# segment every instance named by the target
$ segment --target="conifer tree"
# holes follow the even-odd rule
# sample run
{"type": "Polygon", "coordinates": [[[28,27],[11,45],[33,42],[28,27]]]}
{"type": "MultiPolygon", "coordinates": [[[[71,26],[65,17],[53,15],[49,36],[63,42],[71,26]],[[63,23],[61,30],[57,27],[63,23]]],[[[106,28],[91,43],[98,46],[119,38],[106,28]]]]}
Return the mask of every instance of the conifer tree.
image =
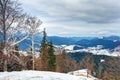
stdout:
{"type": "Polygon", "coordinates": [[[48,51],[47,47],[46,34],[45,30],[44,28],[43,35],[43,39],[41,43],[40,56],[40,70],[47,70],[48,56],[48,51]]]}
{"type": "Polygon", "coordinates": [[[43,38],[41,44],[41,50],[45,48],[47,44],[46,37],[47,33],[46,35],[46,32],[44,28],[43,34],[43,38]]]}
{"type": "Polygon", "coordinates": [[[43,35],[43,39],[41,43],[40,56],[40,63],[39,67],[40,65],[40,70],[54,71],[55,71],[56,65],[56,56],[54,54],[54,48],[52,42],[50,42],[48,43],[46,39],[46,35],[47,35],[45,30],[44,28],[43,35]]]}
{"type": "Polygon", "coordinates": [[[48,44],[48,54],[49,58],[48,65],[48,70],[51,71],[55,71],[56,65],[56,56],[54,54],[54,50],[52,42],[51,42],[49,43],[48,44]]]}

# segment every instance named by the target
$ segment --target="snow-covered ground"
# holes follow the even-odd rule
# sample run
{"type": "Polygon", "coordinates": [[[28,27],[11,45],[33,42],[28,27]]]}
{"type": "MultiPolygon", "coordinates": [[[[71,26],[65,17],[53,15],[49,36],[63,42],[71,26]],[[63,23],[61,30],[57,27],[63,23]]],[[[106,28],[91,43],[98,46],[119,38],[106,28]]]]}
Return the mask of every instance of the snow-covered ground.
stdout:
{"type": "Polygon", "coordinates": [[[76,45],[71,45],[63,47],[67,50],[73,50],[75,46],[76,45]]]}
{"type": "MultiPolygon", "coordinates": [[[[102,47],[103,46],[99,45],[96,47],[90,47],[82,49],[75,50],[71,50],[74,48],[70,48],[70,46],[68,46],[69,48],[66,49],[67,48],[65,48],[67,52],[69,53],[70,51],[70,53],[81,52],[86,52],[93,53],[95,55],[101,55],[114,56],[120,56],[120,48],[119,50],[115,50],[112,52],[108,49],[102,49],[102,47]]],[[[72,47],[74,47],[73,45],[72,47]]]]}
{"type": "MultiPolygon", "coordinates": [[[[68,73],[68,74],[78,76],[82,76],[87,77],[87,69],[83,69],[81,70],[73,71],[68,73]]],[[[88,78],[90,78],[94,80],[96,80],[98,79],[88,74],[88,78]]]]}
{"type": "Polygon", "coordinates": [[[13,72],[0,72],[0,80],[95,80],[95,78],[94,77],[90,77],[88,78],[85,76],[78,76],[72,75],[61,73],[52,72],[44,71],[18,71],[20,72],[15,71],[13,72]]]}

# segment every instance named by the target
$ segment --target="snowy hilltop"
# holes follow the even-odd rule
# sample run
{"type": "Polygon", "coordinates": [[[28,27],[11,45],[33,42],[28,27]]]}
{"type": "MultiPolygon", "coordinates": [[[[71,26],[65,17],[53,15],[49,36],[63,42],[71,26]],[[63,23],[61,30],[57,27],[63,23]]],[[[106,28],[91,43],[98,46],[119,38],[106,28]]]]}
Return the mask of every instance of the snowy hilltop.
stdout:
{"type": "Polygon", "coordinates": [[[0,72],[0,80],[95,80],[95,78],[94,77],[90,77],[88,78],[84,76],[78,76],[72,75],[61,73],[52,72],[44,71],[18,71],[20,72],[15,71],[13,72],[0,72]]]}
{"type": "Polygon", "coordinates": [[[62,46],[64,45],[61,46],[66,50],[67,53],[72,53],[81,52],[85,52],[92,53],[94,55],[101,55],[114,56],[115,57],[120,56],[120,46],[117,47],[111,50],[109,49],[103,49],[105,48],[101,45],[96,45],[98,46],[84,48],[82,46],[78,45],[67,45],[69,46],[66,45],[62,46]],[[75,49],[76,48],[78,49],[75,49]]]}

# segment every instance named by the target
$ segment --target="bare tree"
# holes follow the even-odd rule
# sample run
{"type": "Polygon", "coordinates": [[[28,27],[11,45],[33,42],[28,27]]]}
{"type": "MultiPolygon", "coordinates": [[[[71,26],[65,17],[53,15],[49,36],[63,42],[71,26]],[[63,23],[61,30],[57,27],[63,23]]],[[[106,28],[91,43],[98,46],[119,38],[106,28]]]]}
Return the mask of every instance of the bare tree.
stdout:
{"type": "Polygon", "coordinates": [[[35,67],[35,63],[34,65],[35,59],[35,45],[34,47],[35,43],[34,40],[35,42],[35,35],[41,33],[40,28],[40,26],[42,23],[43,22],[35,17],[28,17],[28,19],[26,21],[27,27],[31,35],[32,39],[32,43],[31,47],[32,51],[31,50],[32,54],[32,59],[33,57],[32,62],[32,68],[34,71],[35,67]]]}
{"type": "Polygon", "coordinates": [[[11,53],[12,50],[15,45],[20,43],[20,42],[24,40],[29,36],[29,32],[27,31],[25,31],[25,29],[27,30],[26,24],[24,24],[26,17],[25,19],[25,14],[22,13],[22,10],[20,5],[17,1],[9,0],[0,0],[0,33],[3,34],[3,51],[2,51],[6,56],[6,58],[4,62],[4,71],[7,71],[7,61],[8,53],[11,53]],[[22,32],[23,33],[24,31],[24,35],[20,36],[22,35],[15,35],[22,32]]]}

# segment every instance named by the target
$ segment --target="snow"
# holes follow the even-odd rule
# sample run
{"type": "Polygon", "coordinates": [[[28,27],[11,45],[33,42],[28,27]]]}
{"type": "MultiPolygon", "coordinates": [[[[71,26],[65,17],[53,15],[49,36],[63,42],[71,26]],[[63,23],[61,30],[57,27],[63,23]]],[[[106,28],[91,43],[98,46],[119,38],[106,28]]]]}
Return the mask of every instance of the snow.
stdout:
{"type": "Polygon", "coordinates": [[[115,57],[120,56],[120,50],[119,52],[120,49],[116,50],[113,51],[115,52],[112,52],[108,49],[102,49],[102,47],[103,46],[99,45],[96,47],[90,47],[82,49],[77,50],[73,50],[71,49],[67,50],[67,53],[71,53],[82,52],[88,52],[93,54],[94,55],[101,55],[114,56],[115,57]]]}
{"type": "Polygon", "coordinates": [[[75,46],[79,47],[83,47],[79,45],[68,45],[70,46],[64,46],[64,49],[70,51],[74,50],[74,48],[75,46]]]}
{"type": "Polygon", "coordinates": [[[28,53],[24,51],[19,51],[20,54],[21,52],[24,56],[28,56],[28,53]]]}
{"type": "Polygon", "coordinates": [[[61,73],[52,72],[44,71],[16,71],[12,72],[0,72],[0,80],[95,80],[95,78],[91,77],[93,78],[88,78],[85,76],[78,76],[72,75],[61,73]]]}
{"type": "MultiPolygon", "coordinates": [[[[84,69],[80,70],[74,71],[67,73],[69,74],[77,76],[82,76],[87,77],[87,69],[84,69]]],[[[98,80],[98,79],[90,75],[88,75],[88,80],[98,80]]]]}
{"type": "Polygon", "coordinates": [[[68,45],[61,45],[61,47],[66,47],[68,45]]]}
{"type": "Polygon", "coordinates": [[[83,69],[81,70],[73,71],[68,73],[68,74],[77,75],[75,76],[82,75],[87,76],[87,69],[83,69]]]}
{"type": "Polygon", "coordinates": [[[66,46],[65,49],[66,50],[73,50],[75,46],[76,45],[68,45],[70,46],[66,46]]]}
{"type": "Polygon", "coordinates": [[[102,45],[98,45],[94,47],[83,48],[75,50],[74,49],[75,46],[79,47],[83,47],[79,45],[65,45],[57,46],[59,45],[54,45],[55,49],[55,51],[56,53],[54,54],[61,54],[64,49],[65,49],[67,53],[71,53],[82,52],[88,52],[93,54],[94,55],[104,55],[117,57],[120,56],[120,46],[117,47],[112,51],[108,49],[104,49],[102,45]],[[58,53],[58,52],[59,52],[60,53],[58,53]]]}
{"type": "Polygon", "coordinates": [[[101,59],[100,62],[105,62],[105,60],[103,59],[101,59]]]}

